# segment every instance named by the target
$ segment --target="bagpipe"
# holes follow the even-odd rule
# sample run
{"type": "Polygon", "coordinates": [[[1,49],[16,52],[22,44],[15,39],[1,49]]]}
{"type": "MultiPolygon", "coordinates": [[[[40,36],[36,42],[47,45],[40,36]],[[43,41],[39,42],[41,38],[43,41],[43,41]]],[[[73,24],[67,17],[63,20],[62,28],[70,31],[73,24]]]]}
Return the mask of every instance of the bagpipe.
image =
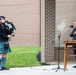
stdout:
{"type": "Polygon", "coordinates": [[[9,33],[10,34],[13,36],[15,36],[14,31],[15,29],[16,31],[16,29],[15,25],[11,22],[7,20],[5,23],[8,25],[9,33]],[[10,26],[9,25],[11,25],[11,29],[10,26]]]}

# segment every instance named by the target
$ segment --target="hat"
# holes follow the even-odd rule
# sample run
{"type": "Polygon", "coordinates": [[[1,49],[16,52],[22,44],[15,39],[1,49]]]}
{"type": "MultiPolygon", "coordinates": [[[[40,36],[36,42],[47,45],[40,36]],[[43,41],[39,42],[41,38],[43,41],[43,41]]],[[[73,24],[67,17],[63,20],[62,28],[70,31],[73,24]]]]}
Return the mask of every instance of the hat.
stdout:
{"type": "Polygon", "coordinates": [[[6,19],[5,18],[4,16],[0,16],[0,20],[2,19],[6,19]]]}

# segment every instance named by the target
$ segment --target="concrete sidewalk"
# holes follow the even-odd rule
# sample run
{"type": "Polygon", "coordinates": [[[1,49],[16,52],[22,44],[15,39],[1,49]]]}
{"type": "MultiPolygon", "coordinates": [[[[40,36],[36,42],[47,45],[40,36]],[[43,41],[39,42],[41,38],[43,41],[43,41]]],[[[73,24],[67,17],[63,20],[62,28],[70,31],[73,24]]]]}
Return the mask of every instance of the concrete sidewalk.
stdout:
{"type": "MultiPolygon", "coordinates": [[[[57,69],[53,70],[51,69],[56,68],[57,68],[57,65],[53,65],[43,66],[29,67],[19,68],[10,68],[10,70],[0,71],[0,75],[76,75],[76,69],[75,68],[71,68],[76,64],[69,64],[68,66],[67,64],[68,71],[65,71],[61,69],[60,70],[59,68],[57,72],[55,72],[57,69]]],[[[60,68],[63,68],[63,65],[60,65],[60,68]]]]}

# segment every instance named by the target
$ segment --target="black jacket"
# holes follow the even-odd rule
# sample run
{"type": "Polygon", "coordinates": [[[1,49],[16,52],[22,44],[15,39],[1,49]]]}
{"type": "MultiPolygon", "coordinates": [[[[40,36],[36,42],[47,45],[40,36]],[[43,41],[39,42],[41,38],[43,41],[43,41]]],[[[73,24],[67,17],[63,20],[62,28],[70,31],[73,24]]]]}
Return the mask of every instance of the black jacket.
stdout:
{"type": "Polygon", "coordinates": [[[73,37],[73,40],[76,40],[76,34],[73,33],[76,31],[76,26],[72,31],[70,35],[70,37],[73,37]]]}
{"type": "Polygon", "coordinates": [[[0,42],[3,42],[8,41],[9,38],[7,37],[9,34],[9,30],[8,26],[4,26],[6,25],[0,23],[0,42]]]}

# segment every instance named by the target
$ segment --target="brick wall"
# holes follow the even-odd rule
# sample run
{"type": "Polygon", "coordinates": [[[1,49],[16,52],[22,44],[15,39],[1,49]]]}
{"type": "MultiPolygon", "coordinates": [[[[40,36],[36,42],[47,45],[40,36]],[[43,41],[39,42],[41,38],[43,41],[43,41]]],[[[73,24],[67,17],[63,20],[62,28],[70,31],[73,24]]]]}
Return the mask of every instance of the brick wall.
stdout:
{"type": "MultiPolygon", "coordinates": [[[[44,9],[42,9],[42,14],[41,17],[42,15],[41,23],[42,21],[41,26],[41,30],[42,28],[41,35],[42,36],[41,39],[42,39],[41,46],[42,62],[50,62],[57,61],[58,59],[58,48],[54,48],[54,46],[57,47],[59,43],[58,39],[57,39],[59,34],[65,31],[65,32],[64,35],[63,33],[60,39],[60,46],[63,47],[64,47],[63,41],[72,39],[69,37],[70,32],[72,31],[69,31],[73,29],[71,28],[70,30],[68,27],[73,24],[73,23],[76,18],[75,16],[76,10],[75,11],[76,5],[76,1],[74,0],[42,0],[42,8],[44,7],[44,9]],[[58,26],[62,26],[64,23],[65,25],[64,29],[62,31],[59,30],[63,28],[64,27],[62,27],[58,29],[58,26]],[[64,31],[66,30],[65,29],[68,28],[68,30],[64,31]],[[56,46],[53,44],[57,44],[56,46]],[[55,40],[54,41],[54,42],[51,41],[55,40]],[[55,38],[54,36],[55,34],[55,38]]],[[[63,53],[64,49],[62,47],[60,51],[60,55],[59,58],[60,56],[60,61],[63,61],[64,55],[63,57],[64,51],[63,53]]],[[[74,59],[74,57],[68,57],[68,60],[74,59]]],[[[72,51],[67,51],[72,53],[74,52],[72,51]]]]}
{"type": "MultiPolygon", "coordinates": [[[[61,35],[61,43],[63,43],[64,40],[71,40],[70,36],[69,35],[70,35],[70,32],[71,32],[72,28],[68,28],[70,25],[73,25],[75,20],[76,20],[76,17],[75,14],[76,14],[76,0],[56,0],[56,25],[55,25],[56,30],[55,30],[55,36],[58,36],[60,33],[62,33],[63,31],[64,33],[61,35]],[[61,26],[61,28],[59,28],[61,26]],[[67,28],[68,28],[68,29],[67,28]],[[66,29],[67,29],[67,30],[66,29]],[[66,31],[65,30],[66,30],[66,31]],[[65,32],[64,32],[65,31],[65,32]],[[66,35],[66,36],[65,36],[66,35]]],[[[56,40],[56,45],[59,42],[56,40]]]]}
{"type": "Polygon", "coordinates": [[[40,0],[0,0],[0,15],[2,15],[6,17],[8,19],[6,20],[12,21],[15,25],[17,29],[15,32],[15,37],[13,37],[10,43],[12,45],[18,45],[22,46],[20,45],[31,46],[39,46],[40,44],[40,0]]]}

